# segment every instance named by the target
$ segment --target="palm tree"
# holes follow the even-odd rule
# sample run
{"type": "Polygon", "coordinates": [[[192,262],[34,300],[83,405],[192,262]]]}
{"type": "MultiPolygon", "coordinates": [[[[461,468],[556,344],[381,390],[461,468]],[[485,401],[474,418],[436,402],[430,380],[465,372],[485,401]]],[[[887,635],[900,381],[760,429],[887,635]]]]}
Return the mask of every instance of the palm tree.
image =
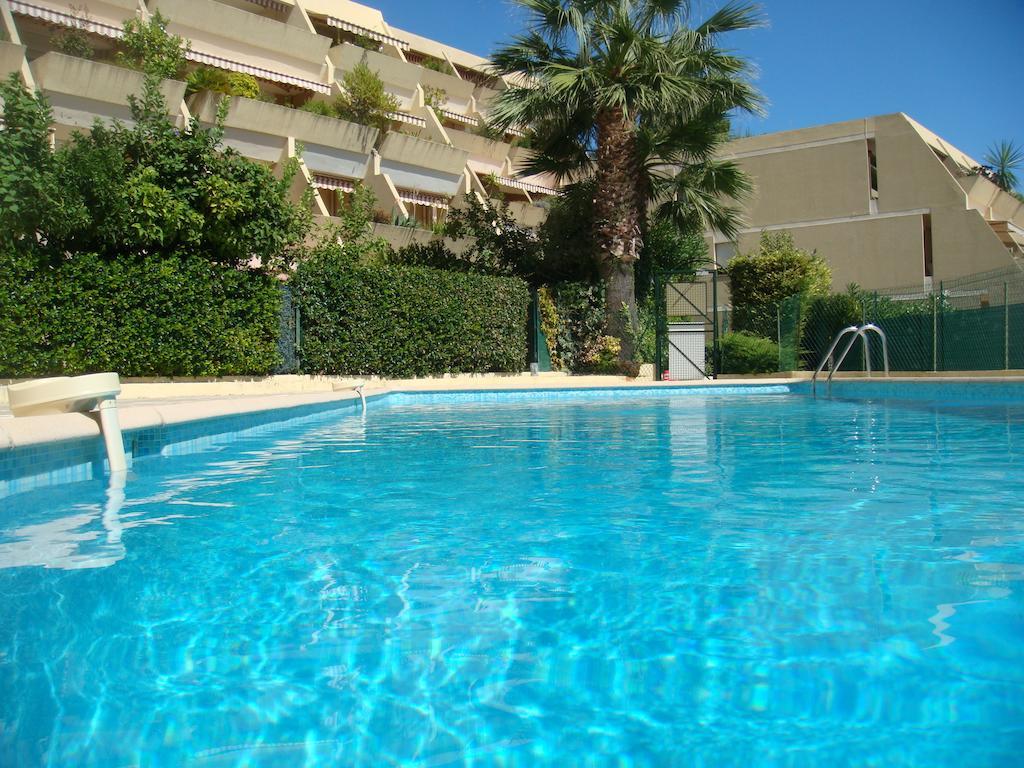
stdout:
{"type": "Polygon", "coordinates": [[[1024,149],[1015,145],[1013,141],[1003,140],[990,147],[984,158],[985,164],[991,168],[994,174],[996,183],[1004,190],[1012,193],[1016,188],[1018,179],[1015,171],[1024,165],[1024,149]]]}
{"type": "Polygon", "coordinates": [[[514,0],[530,12],[530,29],[492,57],[496,71],[520,80],[497,98],[491,116],[496,128],[528,127],[534,135],[533,156],[523,172],[548,171],[563,180],[596,179],[594,233],[599,271],[606,284],[606,315],[610,333],[623,340],[623,360],[632,356],[626,324],[635,318],[634,264],[637,259],[648,205],[656,202],[658,212],[685,226],[716,227],[727,233],[735,232],[738,213],[722,201],[722,195],[738,198],[749,187],[736,165],[713,159],[728,135],[726,116],[731,110],[758,111],[761,99],[749,83],[747,63],[718,46],[720,35],[760,25],[759,6],[733,0],[701,23],[689,26],[689,0],[514,0]]]}

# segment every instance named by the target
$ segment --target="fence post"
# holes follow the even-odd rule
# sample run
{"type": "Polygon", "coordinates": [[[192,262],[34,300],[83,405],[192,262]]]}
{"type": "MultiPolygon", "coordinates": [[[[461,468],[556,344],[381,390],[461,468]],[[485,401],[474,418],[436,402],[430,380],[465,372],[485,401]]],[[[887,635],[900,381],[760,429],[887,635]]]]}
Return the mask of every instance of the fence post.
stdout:
{"type": "Polygon", "coordinates": [[[720,354],[719,347],[720,345],[718,299],[718,271],[716,268],[712,273],[712,359],[713,371],[712,378],[717,379],[719,375],[720,365],[720,354]]]}
{"type": "MultiPolygon", "coordinates": [[[[938,307],[938,317],[937,330],[941,329],[944,334],[943,322],[944,306],[944,281],[940,281],[940,289],[938,297],[939,304],[938,307]]],[[[938,339],[936,342],[937,350],[940,346],[944,353],[944,344],[939,344],[938,339]]],[[[940,365],[937,363],[936,371],[938,371],[940,366],[944,370],[945,368],[944,363],[940,365]]]]}
{"type": "Polygon", "coordinates": [[[655,381],[662,381],[663,377],[662,352],[664,343],[663,334],[663,324],[667,310],[667,302],[661,274],[656,271],[654,277],[655,303],[655,338],[654,373],[655,381]]]}
{"type": "Polygon", "coordinates": [[[938,370],[937,365],[937,330],[938,326],[937,317],[937,305],[936,296],[933,290],[931,298],[932,298],[932,371],[935,372],[938,370]]]}
{"type": "Polygon", "coordinates": [[[1010,338],[1009,325],[1008,283],[1004,281],[1004,366],[1004,370],[1009,370],[1009,339],[1010,338]]]}

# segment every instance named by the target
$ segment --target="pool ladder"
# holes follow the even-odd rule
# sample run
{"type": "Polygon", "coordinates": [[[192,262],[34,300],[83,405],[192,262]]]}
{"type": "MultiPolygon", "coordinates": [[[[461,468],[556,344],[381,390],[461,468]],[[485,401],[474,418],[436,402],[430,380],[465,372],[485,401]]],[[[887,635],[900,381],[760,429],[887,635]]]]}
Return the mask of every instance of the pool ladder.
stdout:
{"type": "Polygon", "coordinates": [[[837,333],[828,351],[822,359],[812,377],[812,395],[816,396],[816,385],[817,379],[828,362],[832,360],[836,349],[845,337],[850,336],[849,340],[835,361],[831,364],[827,380],[827,395],[831,395],[831,385],[834,374],[839,369],[858,338],[863,339],[867,375],[872,376],[871,353],[869,339],[869,333],[874,332],[880,337],[882,345],[884,372],[889,376],[889,359],[886,333],[878,326],[872,323],[868,323],[859,326],[853,325],[846,327],[837,333]]]}

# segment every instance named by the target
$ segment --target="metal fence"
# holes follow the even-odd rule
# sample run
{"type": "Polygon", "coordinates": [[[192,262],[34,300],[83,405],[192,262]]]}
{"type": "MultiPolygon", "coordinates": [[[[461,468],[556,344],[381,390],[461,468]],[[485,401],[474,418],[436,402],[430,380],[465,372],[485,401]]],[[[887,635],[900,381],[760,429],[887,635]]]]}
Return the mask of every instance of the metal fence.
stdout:
{"type": "MultiPolygon", "coordinates": [[[[781,303],[778,310],[780,354],[780,370],[813,369],[822,358],[836,333],[850,324],[874,323],[884,330],[888,338],[891,370],[900,371],[968,371],[1024,369],[1024,271],[1013,268],[936,283],[932,290],[912,288],[871,291],[855,290],[827,297],[794,296],[781,303]]],[[[843,364],[842,370],[865,370],[864,350],[858,348],[843,364]]],[[[882,365],[880,345],[873,345],[871,365],[877,371],[882,365]]]]}
{"type": "MultiPolygon", "coordinates": [[[[674,280],[667,274],[655,274],[656,324],[655,363],[655,378],[660,381],[668,370],[673,344],[669,337],[669,325],[673,322],[696,322],[704,324],[707,353],[705,375],[715,376],[720,366],[720,337],[731,329],[731,305],[729,281],[726,276],[716,271],[699,272],[691,281],[674,280]]],[[[682,354],[682,350],[675,348],[676,352],[682,354]]]]}

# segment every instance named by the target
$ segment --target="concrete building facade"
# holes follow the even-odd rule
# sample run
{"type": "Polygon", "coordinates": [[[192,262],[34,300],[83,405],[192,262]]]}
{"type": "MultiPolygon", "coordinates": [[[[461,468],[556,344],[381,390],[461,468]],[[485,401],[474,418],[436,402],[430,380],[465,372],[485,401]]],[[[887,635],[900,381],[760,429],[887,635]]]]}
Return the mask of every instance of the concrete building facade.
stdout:
{"type": "MultiPolygon", "coordinates": [[[[55,144],[66,141],[73,131],[90,127],[96,119],[130,121],[128,95],[141,93],[142,75],[112,63],[124,22],[134,17],[145,19],[158,12],[168,19],[168,31],[189,41],[189,69],[202,66],[252,75],[260,85],[260,100],[231,96],[223,142],[249,158],[280,170],[291,157],[301,156],[296,196],[312,187],[315,218],[328,223],[358,181],[373,191],[377,201],[377,231],[397,246],[431,239],[452,205],[459,205],[468,193],[488,200],[488,190],[498,189],[522,222],[535,225],[545,217],[542,201],[557,191],[546,178],[519,178],[516,173],[519,134],[494,135],[486,127],[490,103],[509,83],[490,74],[483,58],[390,26],[378,10],[347,0],[95,0],[85,9],[59,0],[0,0],[0,77],[16,72],[27,87],[41,90],[53,107],[55,144]],[[386,132],[296,108],[313,101],[329,101],[343,92],[344,75],[362,63],[375,72],[398,104],[386,132]],[[71,28],[85,35],[97,54],[90,60],[55,51],[55,36],[71,28]]],[[[169,115],[183,126],[192,117],[207,125],[214,122],[219,94],[200,92],[186,96],[185,82],[167,81],[164,88],[169,115]]]]}
{"type": "Polygon", "coordinates": [[[740,139],[729,143],[725,157],[733,159],[751,176],[755,189],[744,205],[744,225],[736,243],[711,231],[706,235],[715,263],[721,268],[737,252],[755,251],[762,231],[787,230],[799,247],[814,250],[831,265],[834,289],[843,290],[852,282],[864,288],[930,287],[942,280],[1009,267],[1024,261],[1024,203],[998,187],[986,175],[980,164],[902,113],[740,139]]]}

